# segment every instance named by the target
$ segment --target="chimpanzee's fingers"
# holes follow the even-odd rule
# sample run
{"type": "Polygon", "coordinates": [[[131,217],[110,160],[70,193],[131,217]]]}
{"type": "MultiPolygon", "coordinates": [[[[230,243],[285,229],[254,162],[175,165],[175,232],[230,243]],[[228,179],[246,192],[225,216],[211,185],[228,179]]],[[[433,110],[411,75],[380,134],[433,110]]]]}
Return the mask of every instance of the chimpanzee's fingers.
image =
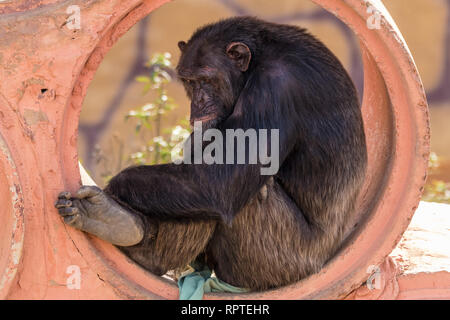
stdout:
{"type": "Polygon", "coordinates": [[[61,216],[65,217],[78,214],[79,212],[78,208],[74,207],[63,207],[58,209],[58,212],[61,216]]]}
{"type": "Polygon", "coordinates": [[[58,199],[55,204],[55,207],[59,209],[59,208],[66,207],[70,207],[72,206],[72,202],[71,200],[63,199],[58,199]]]}
{"type": "Polygon", "coordinates": [[[71,193],[67,191],[62,191],[64,192],[60,192],[58,196],[58,199],[70,199],[71,197],[71,193]]]}
{"type": "Polygon", "coordinates": [[[76,192],[75,197],[79,199],[87,198],[95,196],[101,193],[102,191],[99,187],[95,186],[83,186],[76,192]]]}

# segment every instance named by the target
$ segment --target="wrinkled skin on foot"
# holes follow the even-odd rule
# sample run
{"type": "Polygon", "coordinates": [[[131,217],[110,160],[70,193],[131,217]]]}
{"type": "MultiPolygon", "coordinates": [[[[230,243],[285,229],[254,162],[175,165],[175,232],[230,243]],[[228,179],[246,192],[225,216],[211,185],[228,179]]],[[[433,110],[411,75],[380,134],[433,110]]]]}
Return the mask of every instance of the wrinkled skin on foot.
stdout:
{"type": "Polygon", "coordinates": [[[95,186],[83,186],[73,195],[69,192],[61,192],[55,205],[59,213],[63,218],[65,223],[73,227],[97,236],[99,238],[118,246],[132,246],[138,244],[142,239],[144,235],[144,227],[142,219],[137,215],[125,209],[114,200],[108,196],[99,188],[95,186]]]}

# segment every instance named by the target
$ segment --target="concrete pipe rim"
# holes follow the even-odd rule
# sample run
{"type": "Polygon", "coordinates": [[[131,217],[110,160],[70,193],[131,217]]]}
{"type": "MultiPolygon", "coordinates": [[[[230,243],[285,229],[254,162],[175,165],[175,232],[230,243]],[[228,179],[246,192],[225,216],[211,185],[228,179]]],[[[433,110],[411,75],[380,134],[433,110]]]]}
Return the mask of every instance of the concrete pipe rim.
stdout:
{"type": "Polygon", "coordinates": [[[2,209],[0,212],[1,230],[2,238],[0,242],[0,249],[3,253],[7,252],[0,257],[0,299],[6,298],[14,281],[19,268],[23,252],[24,234],[24,196],[22,191],[18,172],[9,147],[1,134],[0,135],[0,197],[5,201],[1,201],[2,205],[2,209]]]}
{"type": "MultiPolygon", "coordinates": [[[[392,109],[393,122],[392,155],[380,195],[370,213],[349,242],[320,272],[291,285],[269,291],[240,294],[206,294],[205,299],[330,299],[343,298],[367,279],[367,266],[380,264],[395,246],[406,229],[420,199],[423,185],[425,181],[429,150],[429,129],[427,104],[422,84],[412,57],[400,33],[386,9],[378,0],[311,0],[321,7],[334,14],[350,28],[360,40],[363,54],[367,54],[367,61],[375,63],[386,87],[386,94],[392,109]],[[381,29],[368,29],[366,25],[369,5],[381,12],[381,29]]],[[[68,147],[63,141],[76,141],[79,115],[87,88],[105,54],[124,33],[141,19],[168,0],[143,1],[137,6],[122,6],[115,23],[108,25],[89,57],[74,86],[73,93],[66,106],[61,137],[61,157],[66,188],[73,190],[80,186],[80,179],[76,143],[68,147]]],[[[123,298],[162,299],[178,299],[178,289],[175,284],[145,271],[111,245],[67,227],[67,231],[89,266],[116,290],[123,298]]],[[[365,89],[364,102],[367,94],[365,89]]]]}

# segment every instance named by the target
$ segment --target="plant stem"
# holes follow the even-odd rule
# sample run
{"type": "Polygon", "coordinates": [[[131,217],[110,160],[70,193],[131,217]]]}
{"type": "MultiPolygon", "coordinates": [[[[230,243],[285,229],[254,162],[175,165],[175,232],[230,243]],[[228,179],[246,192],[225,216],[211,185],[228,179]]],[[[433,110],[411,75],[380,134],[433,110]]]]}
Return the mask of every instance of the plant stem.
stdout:
{"type": "MultiPolygon", "coordinates": [[[[156,137],[159,137],[161,133],[161,111],[164,106],[164,101],[163,103],[162,97],[164,94],[164,88],[162,84],[158,91],[159,99],[162,102],[157,104],[157,112],[155,120],[156,137]]],[[[155,147],[155,151],[154,164],[158,164],[159,159],[160,149],[159,143],[155,142],[154,147],[155,147]]]]}

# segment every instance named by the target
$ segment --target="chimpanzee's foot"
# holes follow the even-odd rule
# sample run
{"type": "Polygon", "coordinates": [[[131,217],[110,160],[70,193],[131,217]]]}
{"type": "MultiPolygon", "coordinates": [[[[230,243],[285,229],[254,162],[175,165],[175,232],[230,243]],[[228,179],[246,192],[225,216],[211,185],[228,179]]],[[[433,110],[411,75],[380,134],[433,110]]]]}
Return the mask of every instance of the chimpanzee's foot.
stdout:
{"type": "Polygon", "coordinates": [[[143,239],[144,233],[144,227],[142,219],[137,215],[127,210],[105,194],[100,188],[93,186],[82,186],[74,196],[67,192],[61,192],[55,205],[59,213],[67,224],[83,231],[87,232],[115,245],[124,246],[132,246],[137,244],[143,239]]]}

